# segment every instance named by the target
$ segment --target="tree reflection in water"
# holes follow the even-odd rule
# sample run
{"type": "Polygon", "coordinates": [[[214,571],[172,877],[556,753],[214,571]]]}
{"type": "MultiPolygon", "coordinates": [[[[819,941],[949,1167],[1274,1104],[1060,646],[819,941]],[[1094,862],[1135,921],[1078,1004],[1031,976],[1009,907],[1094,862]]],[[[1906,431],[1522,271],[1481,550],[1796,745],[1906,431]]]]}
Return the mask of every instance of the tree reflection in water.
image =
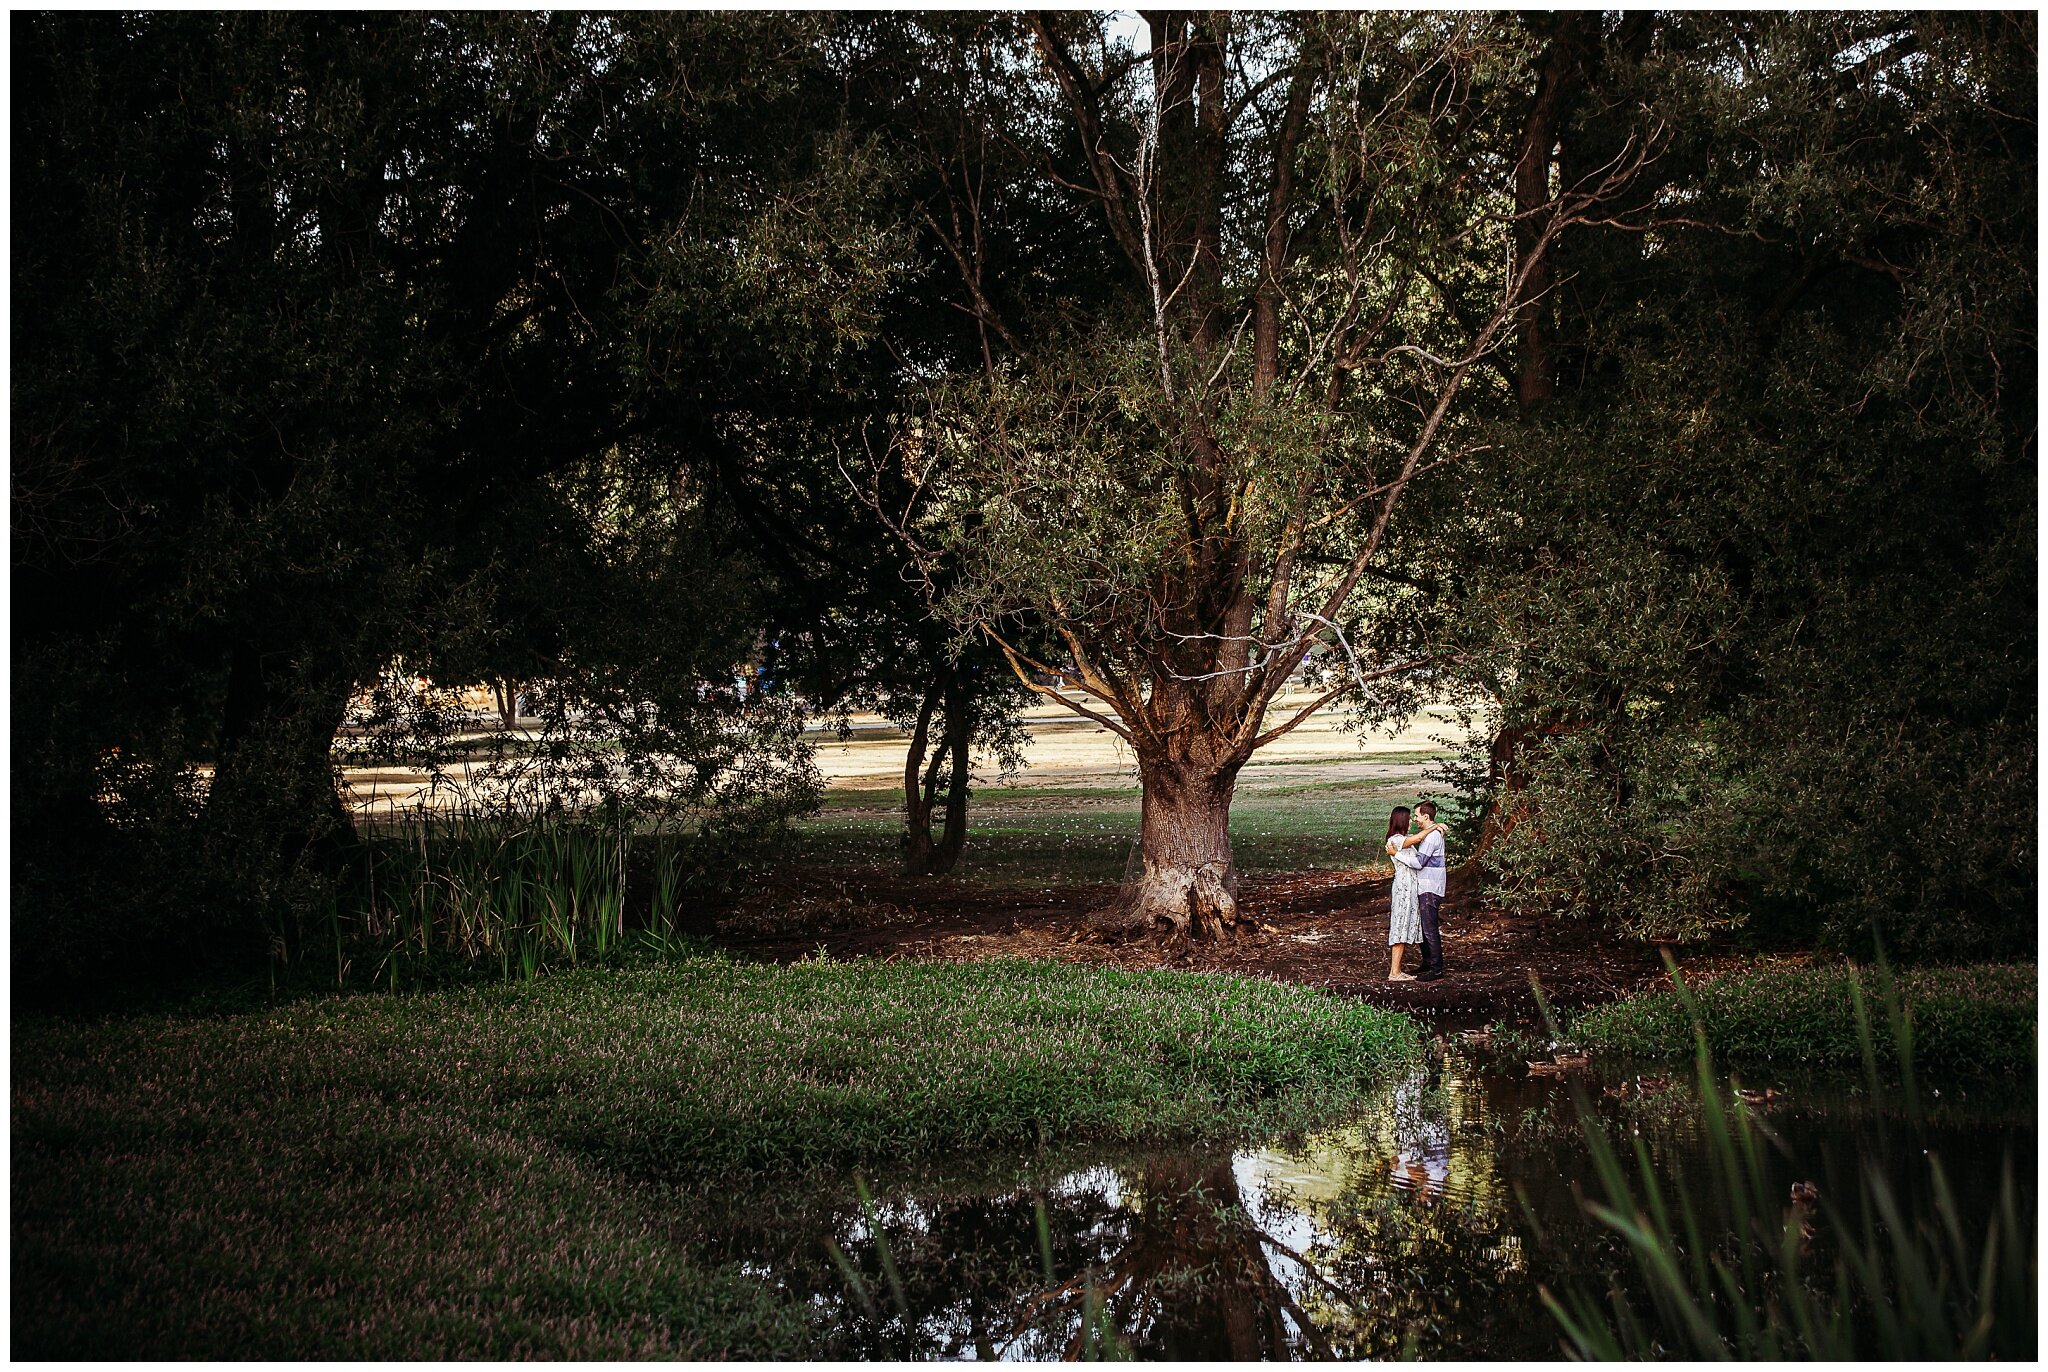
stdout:
{"type": "MultiPolygon", "coordinates": [[[[1237,1153],[1195,1149],[1061,1169],[1048,1158],[1027,1163],[1035,1175],[900,1186],[868,1218],[841,1195],[828,1215],[811,1209],[800,1233],[747,1250],[784,1252],[773,1273],[835,1324],[844,1357],[1060,1359],[1107,1351],[1152,1358],[1387,1358],[1408,1355],[1501,1359],[1558,1358],[1559,1333],[1536,1288],[1603,1290],[1630,1269],[1613,1233],[1586,1220],[1577,1192],[1593,1178],[1570,1096],[1559,1084],[1455,1056],[1387,1092],[1343,1127],[1282,1146],[1237,1153]],[[859,1275],[850,1284],[827,1254],[827,1234],[859,1275]],[[885,1246],[900,1277],[900,1303],[882,1262],[885,1246]]],[[[1800,1178],[1845,1195],[1836,1173],[1899,1152],[1867,1099],[1815,1083],[1799,1090],[1800,1108],[1773,1117],[1784,1148],[1774,1194],[1800,1178]]],[[[1634,1136],[1674,1186],[1706,1166],[1697,1151],[1697,1098],[1679,1085],[1603,1098],[1594,1079],[1591,1095],[1614,1126],[1634,1136]]],[[[1922,1140],[1955,1161],[1959,1187],[1968,1182],[1973,1157],[1993,1161],[2018,1140],[2022,1167],[2032,1165],[2032,1097],[2015,1106],[1943,1104],[1956,1115],[1922,1140]]],[[[1734,1221],[1707,1209],[1701,1223],[1720,1234],[1734,1221]]]]}
{"type": "Polygon", "coordinates": [[[835,1240],[863,1276],[868,1305],[837,1278],[850,1353],[884,1357],[1077,1358],[1101,1337],[1144,1359],[1268,1359],[1394,1356],[1408,1350],[1551,1354],[1556,1346],[1547,1326],[1527,1327],[1536,1297],[1484,1131],[1459,1130],[1459,1098],[1420,1078],[1386,1095],[1376,1109],[1300,1153],[1188,1153],[1084,1170],[1046,1188],[944,1202],[902,1202],[876,1210],[882,1245],[859,1214],[842,1217],[835,1240]],[[885,1286],[883,1247],[903,1276],[901,1308],[885,1286]],[[1529,1285],[1526,1299],[1500,1300],[1503,1285],[1529,1285]],[[1038,1205],[1045,1206],[1045,1245],[1039,1239],[1038,1205]]]}
{"type": "Polygon", "coordinates": [[[1092,1168],[1046,1190],[929,1206],[879,1206],[880,1245],[863,1217],[847,1219],[838,1239],[870,1294],[843,1291],[844,1333],[856,1353],[870,1356],[1075,1359],[1098,1337],[1142,1357],[1259,1359],[1331,1354],[1320,1332],[1272,1267],[1265,1235],[1249,1220],[1229,1153],[1152,1159],[1117,1169],[1092,1168]],[[883,1246],[902,1275],[902,1307],[887,1293],[883,1246]],[[1042,1246],[1037,1205],[1047,1213],[1042,1246]]]}
{"type": "Polygon", "coordinates": [[[1137,1171],[1125,1199],[1134,1219],[1127,1238],[1095,1271],[1082,1273],[1028,1302],[1018,1321],[1019,1334],[1057,1309],[1059,1327],[1074,1326],[1063,1355],[1076,1357],[1091,1329],[1088,1302],[1099,1301],[1102,1321],[1139,1356],[1184,1359],[1224,1356],[1239,1360],[1286,1358],[1303,1344],[1319,1358],[1331,1355],[1320,1331],[1275,1273],[1267,1255],[1269,1238],[1249,1219],[1229,1155],[1198,1161],[1191,1158],[1153,1161],[1137,1171]]]}

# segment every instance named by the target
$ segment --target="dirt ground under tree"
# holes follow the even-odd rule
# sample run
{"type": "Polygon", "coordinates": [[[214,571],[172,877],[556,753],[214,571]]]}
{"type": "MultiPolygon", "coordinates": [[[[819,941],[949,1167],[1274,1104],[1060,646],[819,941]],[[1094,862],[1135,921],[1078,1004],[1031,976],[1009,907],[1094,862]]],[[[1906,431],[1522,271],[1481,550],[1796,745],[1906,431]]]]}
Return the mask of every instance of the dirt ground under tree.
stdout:
{"type": "Polygon", "coordinates": [[[1556,1007],[1576,1010],[1667,979],[1656,949],[1584,926],[1513,915],[1477,904],[1470,874],[1456,873],[1444,906],[1445,978],[1433,983],[1388,981],[1389,880],[1363,872],[1305,872],[1246,877],[1241,898],[1253,932],[1219,944],[1105,939],[1089,929],[1086,915],[1114,895],[1114,886],[1092,885],[1014,892],[950,889],[857,869],[806,872],[755,892],[704,931],[738,955],[784,962],[811,956],[942,959],[1046,958],[1135,969],[1160,967],[1235,973],[1315,986],[1417,1014],[1448,1029],[1539,1018],[1531,977],[1556,1007]]]}

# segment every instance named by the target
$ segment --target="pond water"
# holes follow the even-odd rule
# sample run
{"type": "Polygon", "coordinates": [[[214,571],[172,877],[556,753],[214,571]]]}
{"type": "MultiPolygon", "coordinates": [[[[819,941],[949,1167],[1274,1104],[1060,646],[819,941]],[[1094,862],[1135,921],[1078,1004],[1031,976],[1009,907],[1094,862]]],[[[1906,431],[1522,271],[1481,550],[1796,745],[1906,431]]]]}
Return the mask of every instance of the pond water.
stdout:
{"type": "MultiPolygon", "coordinates": [[[[766,1215],[754,1204],[717,1227],[714,1244],[820,1309],[850,1357],[1035,1360],[1098,1354],[1107,1340],[1141,1358],[1559,1357],[1559,1330],[1538,1289],[1602,1291],[1630,1266],[1619,1240],[1585,1216],[1580,1197],[1602,1195],[1567,1080],[1531,1077],[1518,1058],[1439,1043],[1428,1067],[1379,1094],[1336,1128],[1248,1147],[1024,1157],[873,1178],[872,1203],[861,1202],[853,1176],[766,1215]]],[[[1923,1087],[1911,1111],[1895,1088],[1874,1096],[1851,1082],[1771,1077],[1777,1095],[1754,1111],[1770,1135],[1768,1197],[1786,1198],[1797,1181],[1854,1210],[1864,1159],[1876,1160],[1910,1207],[1930,1193],[1930,1158],[1941,1162],[1966,1217],[1989,1214],[2006,1157],[2024,1186],[2034,1178],[2036,1135],[2032,1088],[1923,1087]]],[[[1662,1177],[1708,1176],[1697,1091],[1685,1072],[1600,1062],[1575,1077],[1585,1098],[1623,1148],[1639,1137],[1662,1177]]],[[[1704,1223],[1726,1231],[1733,1221],[1708,1209],[1704,1223]]],[[[1725,1094],[1765,1081],[1722,1081],[1725,1094]]]]}

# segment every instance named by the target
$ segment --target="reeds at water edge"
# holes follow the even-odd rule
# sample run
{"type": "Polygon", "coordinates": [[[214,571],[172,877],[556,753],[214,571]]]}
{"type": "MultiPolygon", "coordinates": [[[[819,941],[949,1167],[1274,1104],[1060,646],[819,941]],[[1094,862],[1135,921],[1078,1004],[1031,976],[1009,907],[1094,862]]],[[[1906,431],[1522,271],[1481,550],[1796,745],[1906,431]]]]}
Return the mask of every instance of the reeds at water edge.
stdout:
{"type": "MultiPolygon", "coordinates": [[[[1887,1174],[1884,1158],[1864,1156],[1848,1205],[1808,1183],[1795,1184],[1788,1198],[1770,1195],[1766,1151],[1778,1145],[1763,1121],[1738,1097],[1730,1101],[1713,1065],[1696,1002],[1667,954],[1671,977],[1692,1016],[1707,1177],[1691,1183],[1681,1172],[1664,1182],[1641,1136],[1631,1139],[1626,1159],[1584,1091],[1574,1084],[1575,1105],[1604,1196],[1584,1202],[1589,1214],[1624,1240],[1632,1268],[1604,1293],[1542,1291],[1542,1298],[1564,1333],[1568,1352],[1583,1359],[1680,1358],[1701,1360],[2035,1359],[2038,1323],[2038,1216],[2033,1195],[2018,1185],[2008,1150],[1989,1215],[1966,1211],[1933,1149],[1887,1150],[1926,1154],[1929,1186],[1908,1200],[1887,1174]],[[1708,1216],[1732,1218],[1732,1232],[1716,1232],[1708,1216]]],[[[1857,978],[1854,1001],[1867,1085],[1874,1103],[1897,1105],[1910,1139],[1922,1128],[1912,1060],[1912,1018],[1882,962],[1873,979],[1898,1057],[1896,1082],[1880,1074],[1871,1007],[1857,978]]]]}

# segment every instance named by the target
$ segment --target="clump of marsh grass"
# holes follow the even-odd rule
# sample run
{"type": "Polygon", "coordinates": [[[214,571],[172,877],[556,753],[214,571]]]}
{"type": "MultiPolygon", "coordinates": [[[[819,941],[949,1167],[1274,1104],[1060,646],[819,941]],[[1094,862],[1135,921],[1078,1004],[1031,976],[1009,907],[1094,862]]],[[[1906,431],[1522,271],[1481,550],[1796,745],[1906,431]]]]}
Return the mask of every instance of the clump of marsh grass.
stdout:
{"type": "MultiPolygon", "coordinates": [[[[2037,1215],[2033,1197],[2016,1185],[2009,1153],[1989,1216],[1966,1214],[1935,1151],[1926,1150],[1930,1187],[1917,1201],[1902,1197],[1876,1159],[1864,1159],[1850,1206],[1801,1182],[1787,1198],[1770,1195],[1765,1153],[1775,1140],[1741,1102],[1726,1104],[1713,1068],[1705,1015],[1673,964],[1674,993],[1690,1018],[1709,1177],[1696,1194],[1681,1173],[1667,1194],[1640,1135],[1630,1142],[1632,1170],[1583,1091],[1573,1088],[1578,1114],[1605,1195],[1586,1210],[1623,1240],[1632,1263],[1633,1294],[1616,1275],[1603,1299],[1585,1291],[1540,1293],[1578,1358],[1790,1359],[2034,1359],[2037,1343],[2037,1215]],[[1718,1241],[1702,1210],[1733,1219],[1732,1232],[1718,1241]]],[[[1850,978],[1851,1012],[1869,1089],[1877,1099],[1896,1088],[1910,1127],[1917,1126],[1912,1017],[1888,971],[1879,969],[1883,1021],[1876,1021],[1859,976],[1850,978]],[[1897,1068],[1898,1086],[1890,1088],[1884,1065],[1897,1068]]]]}
{"type": "Polygon", "coordinates": [[[273,978],[325,980],[335,988],[409,989],[480,977],[527,982],[547,971],[615,961],[621,954],[686,950],[695,942],[680,931],[689,902],[724,891],[774,860],[787,828],[778,819],[751,826],[724,816],[716,825],[642,816],[623,806],[600,807],[586,812],[531,810],[466,802],[451,808],[421,809],[367,825],[352,876],[334,886],[313,918],[272,934],[273,978]],[[331,979],[313,973],[330,962],[331,979]]]}
{"type": "MultiPolygon", "coordinates": [[[[484,812],[413,815],[370,837],[365,846],[365,872],[359,905],[350,913],[362,938],[385,949],[374,977],[397,990],[409,970],[425,968],[438,954],[471,963],[495,964],[506,979],[529,979],[544,966],[605,959],[625,943],[629,900],[628,868],[636,835],[630,822],[484,812]]],[[[673,930],[674,909],[647,911],[650,928],[673,930]]]]}

